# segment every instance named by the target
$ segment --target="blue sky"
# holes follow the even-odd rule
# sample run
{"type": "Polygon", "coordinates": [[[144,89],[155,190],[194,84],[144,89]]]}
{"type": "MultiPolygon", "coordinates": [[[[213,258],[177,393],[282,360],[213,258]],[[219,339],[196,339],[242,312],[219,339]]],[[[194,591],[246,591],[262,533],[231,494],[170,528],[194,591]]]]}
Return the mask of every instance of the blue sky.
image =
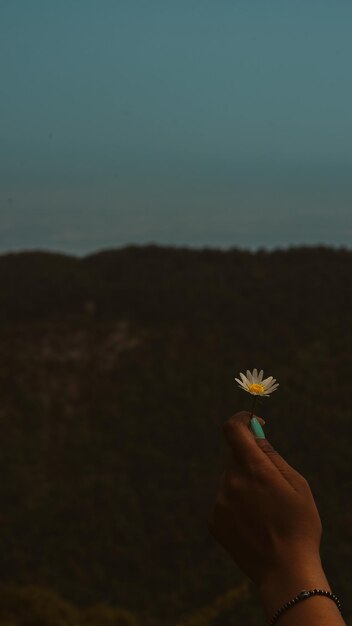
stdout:
{"type": "Polygon", "coordinates": [[[352,237],[352,85],[350,68],[352,4],[348,2],[285,0],[218,0],[149,0],[6,0],[0,4],[0,73],[2,82],[0,108],[0,250],[44,249],[83,254],[102,248],[138,243],[252,248],[319,244],[351,246],[352,237]]]}

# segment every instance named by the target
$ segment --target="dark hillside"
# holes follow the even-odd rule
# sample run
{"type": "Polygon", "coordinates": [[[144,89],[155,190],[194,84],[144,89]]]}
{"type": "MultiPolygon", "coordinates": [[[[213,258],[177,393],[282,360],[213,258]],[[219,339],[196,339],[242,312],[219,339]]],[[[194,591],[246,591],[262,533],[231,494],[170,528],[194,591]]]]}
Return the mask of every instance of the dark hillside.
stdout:
{"type": "Polygon", "coordinates": [[[258,367],[275,376],[281,387],[270,399],[264,399],[260,412],[267,421],[266,433],[275,447],[309,480],[324,522],[323,558],[333,589],[341,596],[352,625],[352,598],[349,592],[352,555],[352,476],[350,442],[352,435],[351,383],[352,252],[321,247],[256,252],[131,247],[95,253],[82,259],[36,251],[0,256],[0,418],[2,426],[0,508],[2,547],[0,582],[51,589],[77,607],[68,610],[75,625],[85,606],[102,602],[119,610],[118,626],[226,626],[232,622],[258,626],[265,622],[252,588],[243,587],[245,579],[209,535],[206,522],[223,463],[224,447],[220,424],[236,410],[249,408],[248,397],[234,385],[234,376],[248,368],[258,367]]]}

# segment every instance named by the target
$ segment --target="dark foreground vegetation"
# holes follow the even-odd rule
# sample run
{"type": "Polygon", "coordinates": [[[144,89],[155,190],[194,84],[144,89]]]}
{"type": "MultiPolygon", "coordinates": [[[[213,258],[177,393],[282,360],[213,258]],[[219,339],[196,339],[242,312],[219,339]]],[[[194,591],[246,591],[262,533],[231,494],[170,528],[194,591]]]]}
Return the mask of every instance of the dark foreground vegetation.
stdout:
{"type": "Polygon", "coordinates": [[[280,382],[279,390],[256,410],[267,420],[266,433],[272,444],[309,480],[323,520],[323,562],[333,589],[343,600],[345,616],[352,625],[352,479],[351,456],[352,424],[352,330],[352,252],[319,247],[270,252],[220,251],[161,248],[149,245],[102,252],[81,259],[34,251],[0,256],[0,409],[1,431],[0,458],[0,626],[227,626],[238,624],[257,626],[266,623],[252,586],[209,535],[207,520],[224,462],[225,449],[220,424],[235,411],[249,408],[250,398],[235,385],[234,376],[248,368],[261,368],[280,382]]]}

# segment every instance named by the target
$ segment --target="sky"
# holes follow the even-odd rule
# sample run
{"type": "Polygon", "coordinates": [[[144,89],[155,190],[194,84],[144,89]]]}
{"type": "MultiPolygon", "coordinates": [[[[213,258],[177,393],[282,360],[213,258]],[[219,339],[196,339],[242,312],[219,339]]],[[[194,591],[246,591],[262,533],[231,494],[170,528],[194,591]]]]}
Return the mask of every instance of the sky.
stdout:
{"type": "Polygon", "coordinates": [[[352,246],[352,118],[351,39],[352,5],[348,0],[265,0],[75,0],[0,0],[0,253],[33,249],[51,250],[78,255],[130,244],[144,244],[255,249],[310,245],[352,246]]]}

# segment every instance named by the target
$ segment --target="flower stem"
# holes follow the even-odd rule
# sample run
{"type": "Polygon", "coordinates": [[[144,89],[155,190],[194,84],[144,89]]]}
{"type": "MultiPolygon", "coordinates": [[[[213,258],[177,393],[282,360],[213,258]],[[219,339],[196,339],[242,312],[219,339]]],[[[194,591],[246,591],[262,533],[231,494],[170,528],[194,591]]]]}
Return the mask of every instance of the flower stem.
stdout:
{"type": "Polygon", "coordinates": [[[252,419],[254,411],[255,405],[257,398],[256,394],[255,396],[254,394],[253,398],[251,412],[250,420],[252,419]]]}

